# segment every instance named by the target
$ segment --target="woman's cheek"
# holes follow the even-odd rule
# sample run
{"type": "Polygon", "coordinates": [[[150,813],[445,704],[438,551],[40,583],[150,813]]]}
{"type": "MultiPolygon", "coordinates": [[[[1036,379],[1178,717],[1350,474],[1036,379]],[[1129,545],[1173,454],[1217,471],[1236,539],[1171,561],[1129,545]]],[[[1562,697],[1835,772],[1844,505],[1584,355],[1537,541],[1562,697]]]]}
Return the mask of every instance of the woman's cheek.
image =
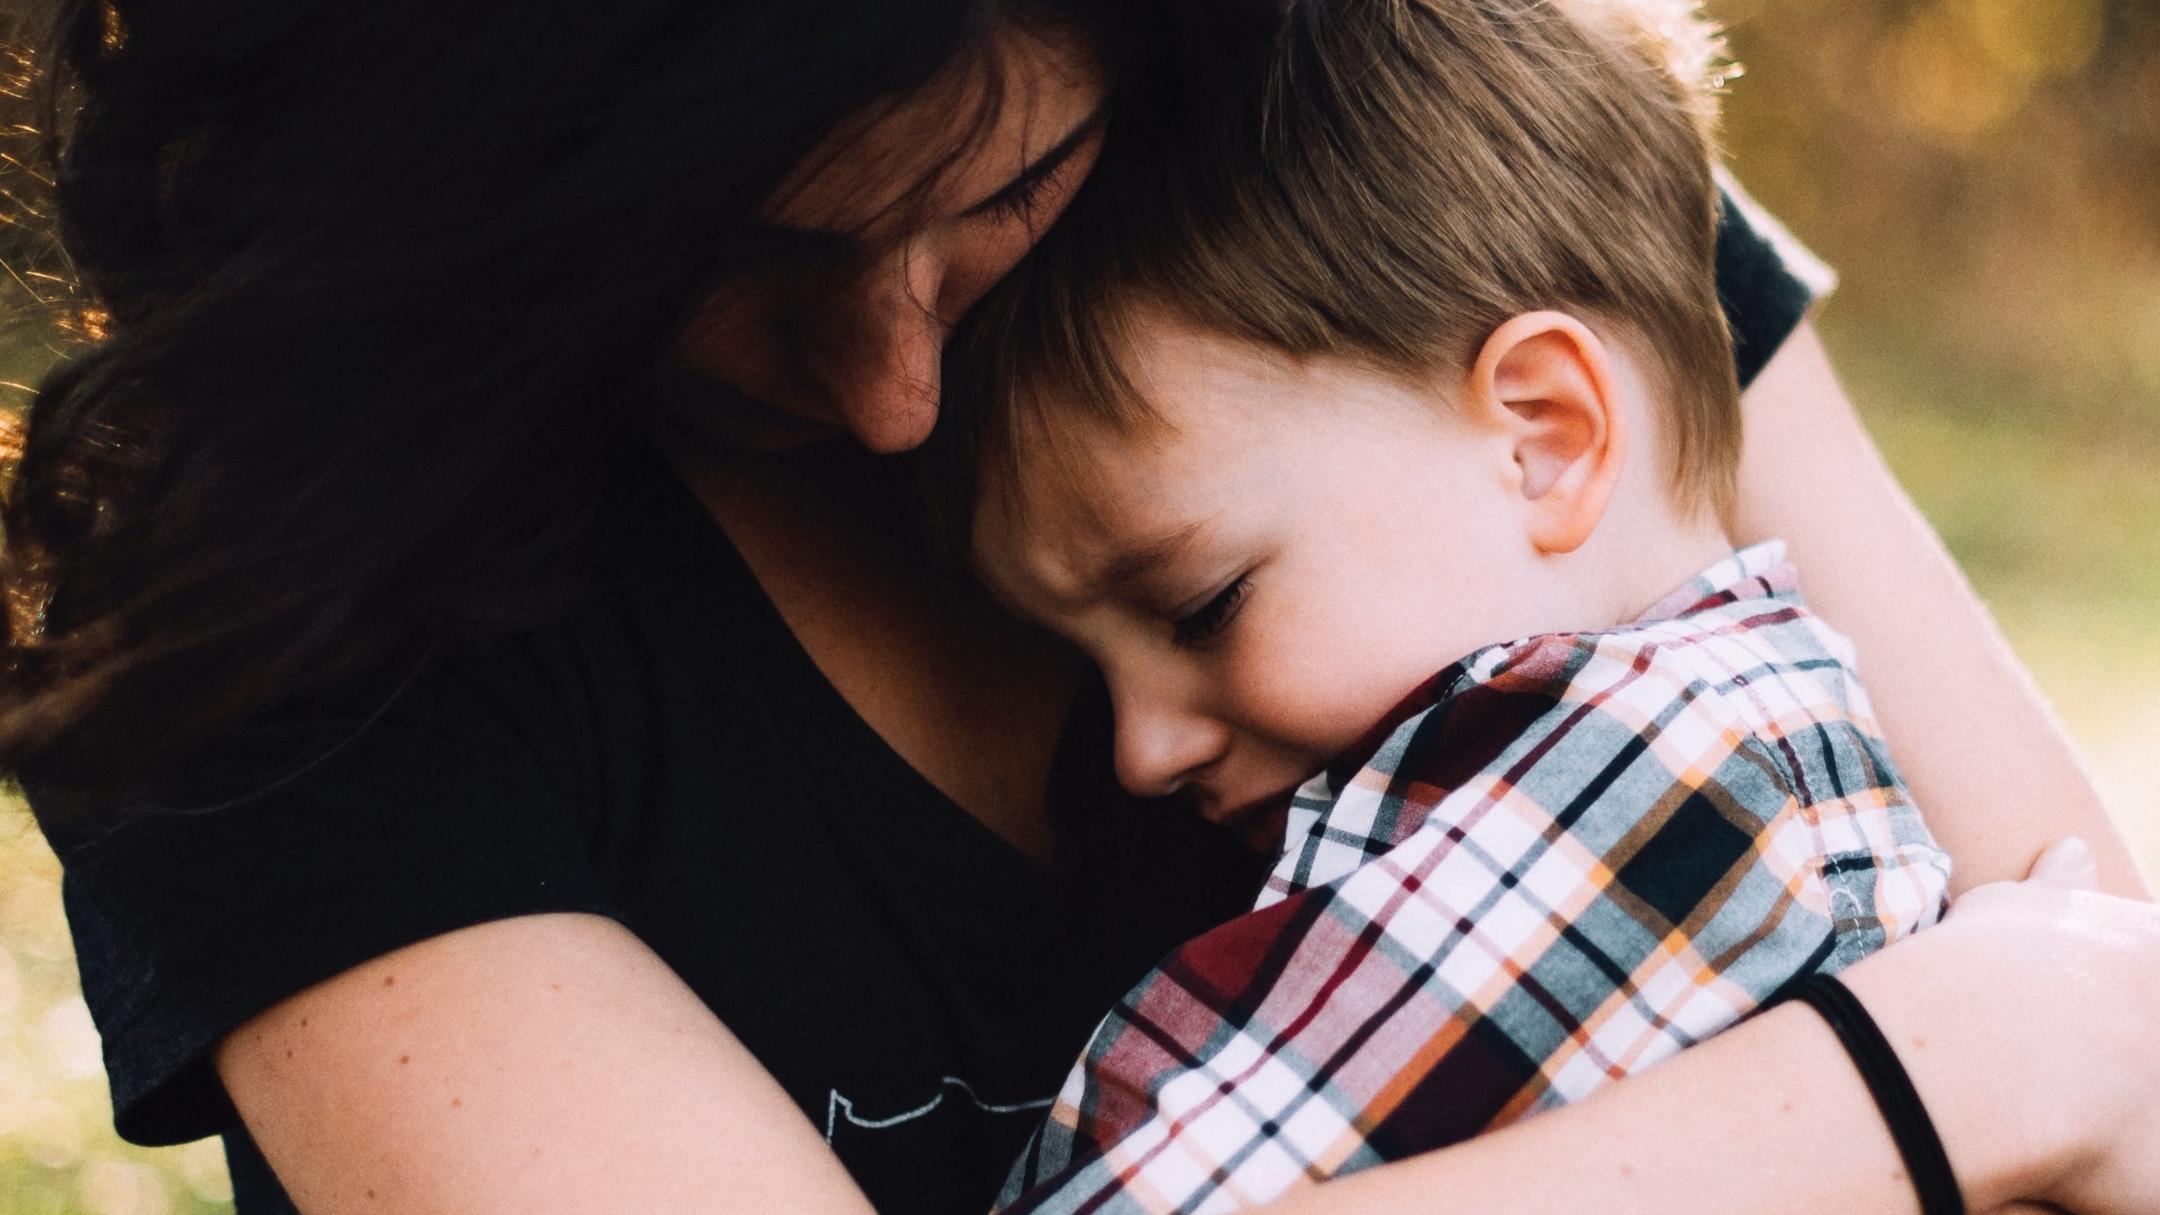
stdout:
{"type": "Polygon", "coordinates": [[[705,377],[731,382],[740,371],[753,343],[749,340],[754,318],[760,310],[747,288],[731,285],[706,297],[683,327],[675,346],[675,356],[683,366],[705,377]]]}
{"type": "Polygon", "coordinates": [[[701,380],[720,384],[755,402],[803,417],[818,417],[819,411],[793,371],[778,339],[776,319],[785,304],[776,294],[749,284],[732,284],[709,297],[686,324],[676,344],[674,358],[680,366],[701,380]]]}
{"type": "Polygon", "coordinates": [[[988,226],[987,230],[957,239],[949,255],[946,271],[937,296],[937,314],[949,324],[953,324],[1014,268],[1032,247],[1038,233],[1021,224],[1005,223],[988,226]]]}

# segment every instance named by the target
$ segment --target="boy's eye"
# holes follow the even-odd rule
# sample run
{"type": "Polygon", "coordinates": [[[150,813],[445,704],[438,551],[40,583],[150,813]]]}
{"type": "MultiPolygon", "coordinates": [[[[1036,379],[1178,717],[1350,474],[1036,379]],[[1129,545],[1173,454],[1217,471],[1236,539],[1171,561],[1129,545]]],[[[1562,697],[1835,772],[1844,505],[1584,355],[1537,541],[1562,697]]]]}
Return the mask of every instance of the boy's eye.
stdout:
{"type": "Polygon", "coordinates": [[[1173,622],[1173,638],[1178,645],[1191,646],[1203,643],[1219,634],[1234,619],[1245,599],[1251,584],[1250,574],[1238,578],[1196,610],[1173,622]]]}

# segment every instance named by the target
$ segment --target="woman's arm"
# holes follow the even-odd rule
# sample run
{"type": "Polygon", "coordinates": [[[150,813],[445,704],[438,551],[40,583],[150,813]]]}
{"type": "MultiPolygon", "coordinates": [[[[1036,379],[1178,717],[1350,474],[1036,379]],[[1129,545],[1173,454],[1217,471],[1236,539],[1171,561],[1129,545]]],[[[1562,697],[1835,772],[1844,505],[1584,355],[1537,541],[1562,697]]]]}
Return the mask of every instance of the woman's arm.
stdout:
{"type": "Polygon", "coordinates": [[[797,1212],[867,1215],[871,1208],[799,1109],[710,1012],[650,950],[614,921],[588,915],[542,915],[491,922],[420,942],[348,971],[276,1005],[232,1033],[219,1050],[217,1068],[247,1125],[296,1204],[308,1215],[637,1211],[656,1215],[797,1212]]]}
{"type": "MultiPolygon", "coordinates": [[[[1843,976],[1893,1042],[1941,1133],[1971,1209],[1983,1213],[2029,1197],[2093,1215],[2160,1210],[2160,1044],[2143,1024],[2160,996],[2160,906],[2067,888],[2077,865],[2055,852],[2044,880],[1976,889],[1940,926],[1858,963],[1843,976]]],[[[1827,1026],[1808,1008],[1778,1008],[1582,1101],[1444,1150],[1301,1190],[1266,1208],[1267,1215],[1431,1215],[1462,1212],[1748,1215],[1832,1211],[1913,1212],[1918,1204],[1887,1130],[1857,1073],[1827,1026]]]]}
{"type": "Polygon", "coordinates": [[[2149,898],[2152,892],[2061,729],[1950,557],[1885,467],[1838,382],[1811,324],[1791,335],[1747,394],[1736,540],[1746,543],[1778,536],[1789,543],[1811,605],[1855,641],[1871,697],[1898,763],[1938,838],[1956,860],[1953,891],[2022,874],[2047,842],[2073,834],[2091,841],[2106,891],[2149,898]]]}

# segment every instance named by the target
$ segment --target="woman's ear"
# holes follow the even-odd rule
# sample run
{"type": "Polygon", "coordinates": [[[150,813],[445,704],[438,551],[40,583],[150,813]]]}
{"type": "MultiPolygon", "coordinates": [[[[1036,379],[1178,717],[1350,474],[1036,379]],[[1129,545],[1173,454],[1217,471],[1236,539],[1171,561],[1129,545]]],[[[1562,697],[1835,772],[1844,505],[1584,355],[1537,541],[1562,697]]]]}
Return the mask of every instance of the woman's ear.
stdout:
{"type": "Polygon", "coordinates": [[[1627,419],[1605,344],[1582,322],[1561,312],[1541,311],[1513,317],[1488,338],[1473,365],[1467,387],[1471,410],[1505,427],[1519,474],[1519,490],[1529,506],[1529,539],[1542,554],[1569,553],[1586,542],[1601,521],[1619,483],[1627,452],[1627,419]]]}

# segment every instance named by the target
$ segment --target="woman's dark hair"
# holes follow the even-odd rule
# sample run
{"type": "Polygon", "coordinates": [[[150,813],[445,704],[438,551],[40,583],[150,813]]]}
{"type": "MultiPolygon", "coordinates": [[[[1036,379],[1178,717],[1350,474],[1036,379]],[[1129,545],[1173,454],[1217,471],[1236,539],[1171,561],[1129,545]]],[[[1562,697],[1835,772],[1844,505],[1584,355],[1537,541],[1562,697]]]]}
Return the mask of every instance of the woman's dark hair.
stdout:
{"type": "Polygon", "coordinates": [[[41,385],[5,497],[0,582],[10,624],[0,650],[0,770],[79,789],[112,789],[159,772],[263,709],[398,670],[443,636],[547,621],[575,597],[604,450],[635,428],[646,382],[764,198],[843,115],[914,89],[973,52],[988,55],[1001,22],[1029,17],[1068,22],[1101,39],[1123,28],[1104,0],[530,0],[514,4],[228,0],[65,0],[55,5],[44,87],[62,237],[107,331],[41,385]]]}

